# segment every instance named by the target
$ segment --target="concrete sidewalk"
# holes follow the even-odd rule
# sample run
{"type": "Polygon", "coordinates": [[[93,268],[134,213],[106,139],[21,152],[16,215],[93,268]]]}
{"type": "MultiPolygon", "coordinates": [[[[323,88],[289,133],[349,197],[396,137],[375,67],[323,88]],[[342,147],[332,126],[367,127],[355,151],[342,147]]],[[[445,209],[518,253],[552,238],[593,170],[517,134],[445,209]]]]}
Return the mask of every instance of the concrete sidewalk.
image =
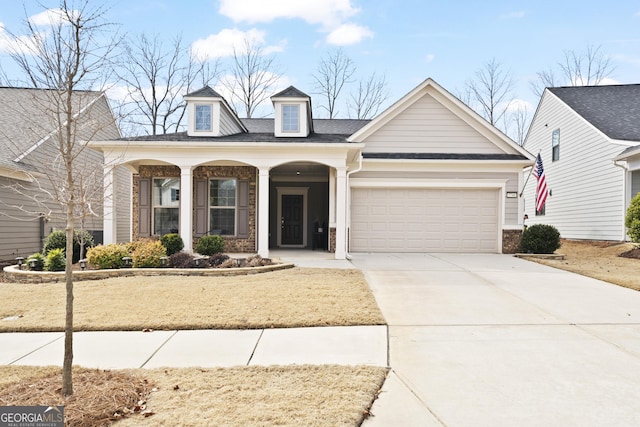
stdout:
{"type": "MultiPolygon", "coordinates": [[[[173,367],[222,367],[260,365],[323,364],[387,366],[387,326],[354,326],[350,327],[332,327],[244,330],[197,330],[134,332],[107,331],[103,332],[74,332],[74,364],[84,367],[106,369],[173,367]]],[[[57,332],[40,333],[0,333],[0,365],[11,365],[62,366],[64,334],[57,332]]]]}

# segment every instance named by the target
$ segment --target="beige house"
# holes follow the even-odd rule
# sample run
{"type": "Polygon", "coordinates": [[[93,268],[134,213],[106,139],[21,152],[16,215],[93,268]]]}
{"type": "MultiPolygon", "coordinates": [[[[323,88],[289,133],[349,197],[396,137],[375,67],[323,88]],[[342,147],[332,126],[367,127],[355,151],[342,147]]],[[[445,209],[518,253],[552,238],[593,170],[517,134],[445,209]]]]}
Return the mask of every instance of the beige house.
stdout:
{"type": "MultiPolygon", "coordinates": [[[[274,119],[239,119],[219,93],[208,87],[187,95],[188,130],[182,133],[91,142],[92,147],[102,150],[107,164],[125,164],[134,174],[132,190],[133,238],[179,232],[187,250],[192,250],[197,239],[204,234],[218,234],[224,237],[227,252],[256,252],[266,258],[272,248],[325,249],[334,252],[337,259],[345,259],[349,252],[513,252],[522,229],[523,207],[517,195],[523,184],[522,169],[534,162],[533,157],[431,79],[427,79],[373,120],[312,119],[311,98],[292,86],[273,96],[274,119]]],[[[104,243],[120,241],[118,210],[109,193],[113,187],[106,184],[104,243]]],[[[109,184],[113,168],[105,167],[109,184]]]]}
{"type": "MultiPolygon", "coordinates": [[[[57,181],[63,169],[57,149],[57,125],[54,111],[56,104],[54,90],[4,87],[0,89],[0,261],[14,261],[17,256],[25,257],[42,250],[43,239],[53,230],[65,226],[60,205],[52,201],[51,195],[58,191],[57,181]]],[[[79,91],[75,94],[79,139],[113,139],[121,137],[104,93],[91,91],[79,91]]],[[[82,185],[88,191],[101,189],[103,181],[102,173],[104,161],[101,152],[87,148],[75,161],[76,177],[85,179],[82,185]]],[[[84,228],[92,232],[97,242],[102,240],[102,200],[101,191],[95,193],[93,214],[86,217],[84,228]]],[[[120,220],[118,239],[128,239],[130,235],[129,196],[117,199],[120,220]]],[[[123,168],[115,168],[114,173],[117,189],[131,188],[131,174],[123,168]]]]}

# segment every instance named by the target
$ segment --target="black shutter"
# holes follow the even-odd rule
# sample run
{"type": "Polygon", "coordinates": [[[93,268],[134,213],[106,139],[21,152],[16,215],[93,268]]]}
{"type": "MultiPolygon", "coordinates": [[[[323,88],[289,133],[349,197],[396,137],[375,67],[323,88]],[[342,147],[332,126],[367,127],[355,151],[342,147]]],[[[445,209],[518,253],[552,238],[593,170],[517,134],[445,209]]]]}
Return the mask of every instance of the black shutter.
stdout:
{"type": "Polygon", "coordinates": [[[139,178],[138,183],[138,236],[147,237],[151,235],[151,178],[139,178]]]}
{"type": "Polygon", "coordinates": [[[244,180],[238,182],[238,228],[237,233],[240,238],[249,238],[249,181],[244,180]]]}

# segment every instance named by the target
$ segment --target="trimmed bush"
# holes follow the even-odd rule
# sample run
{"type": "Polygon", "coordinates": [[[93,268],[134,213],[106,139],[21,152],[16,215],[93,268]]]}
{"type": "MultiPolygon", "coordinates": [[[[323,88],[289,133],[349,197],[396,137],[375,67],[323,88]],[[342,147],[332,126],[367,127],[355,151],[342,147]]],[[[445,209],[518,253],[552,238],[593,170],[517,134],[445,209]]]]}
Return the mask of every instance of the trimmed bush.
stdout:
{"type": "Polygon", "coordinates": [[[87,260],[95,269],[115,269],[124,267],[124,261],[121,259],[130,255],[125,244],[110,244],[108,245],[99,245],[88,249],[87,254],[87,260]]]}
{"type": "Polygon", "coordinates": [[[139,241],[131,256],[134,268],[157,268],[161,266],[161,257],[166,256],[166,249],[159,240],[149,240],[145,241],[139,241]]]}
{"type": "Polygon", "coordinates": [[[530,226],[523,232],[520,245],[520,251],[526,253],[547,254],[551,254],[561,246],[559,231],[554,226],[543,224],[535,224],[530,226]]]}
{"type": "Polygon", "coordinates": [[[41,253],[37,252],[29,256],[26,261],[26,264],[29,269],[29,270],[36,271],[42,271],[44,268],[45,262],[45,258],[41,253]],[[32,268],[31,263],[32,260],[35,261],[32,268]]]}
{"type": "MultiPolygon", "coordinates": [[[[78,262],[80,258],[80,243],[83,238],[84,240],[85,255],[87,250],[87,249],[94,246],[93,236],[86,230],[74,229],[73,260],[74,263],[78,262]]],[[[55,249],[66,249],[66,230],[54,230],[46,238],[42,254],[47,255],[50,250],[55,249]]]]}
{"type": "Polygon", "coordinates": [[[195,257],[191,254],[186,252],[181,251],[170,255],[169,260],[169,265],[174,268],[192,268],[194,265],[193,261],[195,257]]]}
{"type": "Polygon", "coordinates": [[[181,251],[184,247],[184,243],[182,239],[179,234],[174,233],[170,233],[162,236],[160,240],[163,245],[166,249],[168,257],[172,255],[181,251]]]}
{"type": "Polygon", "coordinates": [[[625,225],[627,228],[627,233],[631,240],[636,243],[640,243],[640,193],[638,193],[631,201],[626,213],[625,221],[625,225]]]}
{"type": "Polygon", "coordinates": [[[217,235],[205,235],[200,238],[194,250],[201,255],[210,256],[224,251],[224,241],[221,236],[217,235]]]}
{"type": "Polygon", "coordinates": [[[66,260],[64,254],[64,249],[56,248],[57,249],[52,249],[47,253],[44,268],[47,271],[64,271],[66,266],[66,260]]]}

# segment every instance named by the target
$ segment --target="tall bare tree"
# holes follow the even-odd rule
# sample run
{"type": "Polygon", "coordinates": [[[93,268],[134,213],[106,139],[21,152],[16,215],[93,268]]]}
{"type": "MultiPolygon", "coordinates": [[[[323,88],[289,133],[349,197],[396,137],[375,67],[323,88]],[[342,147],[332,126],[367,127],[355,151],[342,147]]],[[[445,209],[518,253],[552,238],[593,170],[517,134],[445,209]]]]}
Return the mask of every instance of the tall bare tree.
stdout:
{"type": "Polygon", "coordinates": [[[369,119],[374,117],[378,112],[382,104],[386,101],[389,96],[386,79],[385,75],[379,76],[374,71],[367,79],[358,81],[358,85],[354,92],[350,93],[350,97],[347,102],[348,116],[358,119],[369,119]]]}
{"type": "Polygon", "coordinates": [[[513,90],[513,80],[509,71],[504,69],[503,65],[495,59],[492,59],[475,73],[475,79],[467,82],[467,86],[470,96],[471,106],[473,107],[493,125],[499,124],[504,115],[508,112],[510,106],[514,99],[513,90]]]}
{"type": "Polygon", "coordinates": [[[159,35],[149,37],[143,33],[131,42],[123,45],[123,57],[118,70],[118,76],[126,86],[127,94],[124,109],[127,113],[125,121],[139,129],[145,129],[152,135],[162,134],[178,131],[185,116],[185,103],[182,96],[194,89],[194,84],[208,85],[218,76],[218,62],[197,61],[184,46],[180,37],[176,37],[170,44],[164,44],[159,35]]]}
{"type": "MultiPolygon", "coordinates": [[[[86,212],[89,207],[79,205],[85,203],[77,176],[82,173],[79,164],[83,151],[87,150],[86,142],[94,138],[96,131],[86,127],[82,117],[88,107],[87,94],[81,90],[94,89],[105,81],[105,70],[110,69],[110,60],[119,39],[110,32],[111,27],[105,20],[105,10],[99,7],[95,8],[89,6],[90,0],[61,0],[47,33],[27,19],[26,24],[27,37],[18,37],[11,55],[34,87],[47,89],[41,92],[47,97],[43,107],[51,118],[54,129],[50,139],[55,148],[55,158],[51,159],[51,191],[42,193],[39,198],[48,198],[60,207],[65,221],[66,245],[66,266],[65,270],[66,302],[65,330],[62,387],[61,393],[66,397],[73,394],[72,370],[73,352],[73,291],[72,268],[73,238],[78,212],[86,212]],[[58,170],[60,174],[54,174],[53,170],[58,170]]],[[[98,115],[89,121],[101,120],[98,115]]]]}
{"type": "Polygon", "coordinates": [[[258,106],[272,95],[272,90],[281,77],[273,55],[267,56],[261,46],[256,41],[246,38],[240,47],[234,47],[231,74],[222,83],[231,95],[232,102],[237,110],[243,109],[246,118],[252,118],[258,106]]]}
{"type": "Polygon", "coordinates": [[[564,56],[562,60],[557,63],[557,72],[560,76],[556,78],[556,71],[553,69],[542,71],[537,73],[538,80],[531,82],[532,91],[538,96],[541,96],[545,87],[564,86],[584,86],[601,84],[606,78],[611,76],[615,68],[611,61],[610,57],[601,51],[601,46],[588,45],[583,51],[568,50],[564,52],[564,56]]]}
{"type": "Polygon", "coordinates": [[[356,71],[356,67],[351,59],[342,48],[333,50],[329,51],[321,60],[316,71],[313,75],[316,87],[316,93],[320,94],[324,99],[325,104],[319,106],[327,111],[330,120],[338,114],[336,103],[345,85],[352,82],[352,77],[356,71]]]}
{"type": "Polygon", "coordinates": [[[510,112],[508,119],[510,122],[505,125],[509,135],[521,146],[523,146],[530,121],[530,114],[527,105],[522,105],[510,112]]]}

